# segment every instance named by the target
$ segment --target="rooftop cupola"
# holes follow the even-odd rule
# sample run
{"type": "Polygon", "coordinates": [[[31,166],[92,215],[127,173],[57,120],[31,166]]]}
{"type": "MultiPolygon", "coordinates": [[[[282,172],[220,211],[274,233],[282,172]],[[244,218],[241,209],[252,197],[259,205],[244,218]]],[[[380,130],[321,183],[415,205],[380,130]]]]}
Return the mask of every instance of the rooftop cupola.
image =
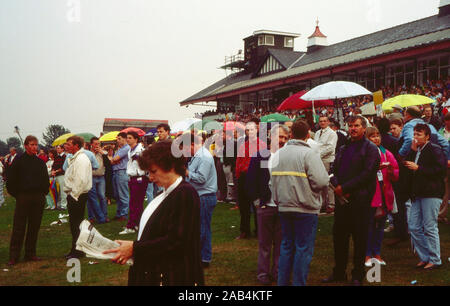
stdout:
{"type": "Polygon", "coordinates": [[[319,20],[317,20],[316,23],[316,28],[313,34],[309,37],[308,36],[307,52],[313,52],[323,47],[324,47],[328,46],[327,37],[320,31],[319,26],[319,20]]]}

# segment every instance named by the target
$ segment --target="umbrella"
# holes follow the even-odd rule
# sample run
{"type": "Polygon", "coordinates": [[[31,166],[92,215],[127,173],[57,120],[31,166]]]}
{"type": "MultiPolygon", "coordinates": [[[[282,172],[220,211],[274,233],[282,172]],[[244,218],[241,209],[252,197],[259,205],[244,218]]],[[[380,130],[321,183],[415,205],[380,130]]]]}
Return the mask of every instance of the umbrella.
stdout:
{"type": "Polygon", "coordinates": [[[344,81],[333,81],[315,87],[304,95],[302,97],[303,100],[312,101],[312,100],[316,101],[330,99],[336,99],[352,97],[363,95],[372,95],[372,93],[362,86],[356,83],[344,81]]]}
{"type": "Polygon", "coordinates": [[[230,121],[226,121],[228,122],[224,122],[224,130],[226,131],[240,129],[240,130],[244,130],[247,128],[244,125],[238,122],[230,121]]]}
{"type": "Polygon", "coordinates": [[[97,137],[94,134],[90,133],[79,133],[75,135],[78,136],[79,136],[83,138],[85,142],[90,142],[90,141],[93,137],[97,137]]]}
{"type": "Polygon", "coordinates": [[[204,120],[196,122],[191,125],[189,129],[193,129],[202,130],[209,132],[210,132],[213,130],[222,130],[223,128],[222,124],[214,120],[206,119],[204,119],[204,120]]]}
{"type": "Polygon", "coordinates": [[[408,94],[406,95],[400,95],[389,99],[385,101],[382,105],[382,107],[383,111],[388,112],[392,111],[392,107],[396,105],[397,104],[404,108],[410,106],[419,105],[430,104],[435,102],[434,100],[425,96],[419,95],[412,95],[408,94]]]}
{"type": "Polygon", "coordinates": [[[146,133],[141,129],[133,127],[129,127],[127,128],[126,128],[120,131],[121,132],[127,133],[130,132],[136,132],[140,138],[141,137],[144,136],[146,133]]]}
{"type": "Polygon", "coordinates": [[[367,104],[360,107],[360,109],[362,113],[362,115],[376,115],[377,113],[376,111],[374,102],[371,102],[367,104]]]}
{"type": "Polygon", "coordinates": [[[157,129],[155,128],[153,128],[149,130],[145,136],[155,137],[157,134],[157,129]]]}
{"type": "Polygon", "coordinates": [[[172,125],[171,130],[171,134],[176,134],[176,133],[185,131],[190,129],[190,126],[195,123],[201,121],[201,119],[193,118],[187,118],[172,125]]]}
{"type": "MultiPolygon", "coordinates": [[[[306,101],[302,99],[302,96],[306,94],[306,90],[305,92],[304,90],[294,94],[283,101],[277,109],[277,111],[294,110],[308,109],[313,107],[312,103],[313,103],[312,101],[306,101]]],[[[314,104],[315,107],[332,106],[334,105],[332,100],[321,100],[319,101],[314,101],[314,104]]]]}
{"type": "Polygon", "coordinates": [[[292,120],[288,117],[284,115],[277,113],[273,113],[275,114],[272,114],[265,116],[261,118],[261,122],[265,122],[267,123],[274,122],[285,122],[290,121],[292,120]]]}
{"type": "Polygon", "coordinates": [[[100,142],[109,142],[116,141],[117,137],[117,135],[121,132],[117,131],[113,131],[105,134],[101,137],[99,138],[100,142]]]}
{"type": "Polygon", "coordinates": [[[76,134],[70,133],[66,133],[68,134],[64,134],[55,139],[52,144],[53,147],[56,146],[63,144],[67,141],[68,138],[75,135],[76,134]]]}
{"type": "Polygon", "coordinates": [[[57,183],[55,178],[52,178],[50,181],[50,186],[49,193],[51,197],[55,208],[57,207],[58,198],[59,188],[59,184],[57,183]]]}

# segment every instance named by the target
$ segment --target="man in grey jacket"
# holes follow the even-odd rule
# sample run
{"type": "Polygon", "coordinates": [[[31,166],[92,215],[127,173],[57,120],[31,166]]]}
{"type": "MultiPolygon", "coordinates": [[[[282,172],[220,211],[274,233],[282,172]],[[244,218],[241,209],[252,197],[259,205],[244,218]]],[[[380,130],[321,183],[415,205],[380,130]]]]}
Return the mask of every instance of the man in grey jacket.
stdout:
{"type": "Polygon", "coordinates": [[[281,149],[274,154],[271,161],[272,167],[271,171],[273,190],[273,200],[278,205],[279,209],[282,232],[282,241],[280,255],[278,281],[279,287],[288,285],[292,274],[292,286],[304,286],[308,275],[309,265],[312,258],[319,214],[321,207],[320,192],[329,185],[328,174],[319,156],[310,147],[306,142],[308,136],[309,126],[304,120],[297,120],[293,125],[291,131],[292,139],[281,149]]]}

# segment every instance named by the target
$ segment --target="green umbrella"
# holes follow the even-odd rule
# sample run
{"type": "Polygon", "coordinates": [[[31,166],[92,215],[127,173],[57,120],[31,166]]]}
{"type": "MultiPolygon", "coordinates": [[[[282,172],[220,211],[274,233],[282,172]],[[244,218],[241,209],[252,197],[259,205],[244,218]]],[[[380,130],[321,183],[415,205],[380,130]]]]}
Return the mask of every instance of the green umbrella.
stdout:
{"type": "Polygon", "coordinates": [[[204,120],[193,123],[189,128],[191,130],[195,129],[199,130],[203,130],[208,132],[208,133],[212,131],[213,130],[221,130],[223,129],[223,125],[215,120],[205,119],[204,120]]]}
{"type": "Polygon", "coordinates": [[[79,136],[83,138],[85,142],[90,142],[91,138],[96,137],[94,134],[88,133],[79,133],[75,135],[78,136],[79,136]]]}
{"type": "Polygon", "coordinates": [[[269,123],[272,122],[287,122],[292,120],[288,117],[284,115],[277,113],[273,113],[275,114],[272,114],[265,116],[261,118],[261,122],[265,122],[269,123]]]}

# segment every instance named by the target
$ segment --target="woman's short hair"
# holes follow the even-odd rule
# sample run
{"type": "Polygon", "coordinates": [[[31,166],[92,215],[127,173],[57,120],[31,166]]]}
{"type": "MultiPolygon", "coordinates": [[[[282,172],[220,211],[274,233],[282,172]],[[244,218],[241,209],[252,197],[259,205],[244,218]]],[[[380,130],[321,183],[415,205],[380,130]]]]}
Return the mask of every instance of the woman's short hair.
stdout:
{"type": "Polygon", "coordinates": [[[431,136],[431,130],[427,123],[425,124],[420,123],[418,124],[414,127],[414,131],[417,131],[424,132],[426,136],[431,136]]]}
{"type": "Polygon", "coordinates": [[[49,155],[52,154],[54,158],[57,154],[57,153],[56,149],[53,149],[53,148],[49,150],[49,155]]]}
{"type": "Polygon", "coordinates": [[[146,170],[150,169],[151,165],[159,166],[163,171],[168,172],[174,169],[175,173],[179,174],[180,176],[184,176],[186,171],[185,164],[186,159],[182,156],[180,157],[175,157],[172,153],[172,140],[164,140],[156,142],[147,149],[143,151],[138,160],[139,168],[146,170]]]}
{"type": "Polygon", "coordinates": [[[367,127],[366,130],[366,137],[368,138],[375,134],[380,134],[380,133],[377,127],[376,127],[370,126],[372,127],[367,127]]]}

